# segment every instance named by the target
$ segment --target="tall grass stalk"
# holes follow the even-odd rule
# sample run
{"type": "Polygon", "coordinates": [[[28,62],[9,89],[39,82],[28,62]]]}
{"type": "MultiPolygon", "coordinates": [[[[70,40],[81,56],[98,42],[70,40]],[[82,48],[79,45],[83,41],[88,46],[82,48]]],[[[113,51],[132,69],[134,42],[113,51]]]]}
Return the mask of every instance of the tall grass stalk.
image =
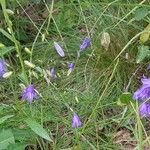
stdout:
{"type": "Polygon", "coordinates": [[[8,14],[6,10],[6,1],[5,0],[1,0],[0,2],[2,7],[3,15],[4,13],[5,20],[10,31],[11,37],[12,35],[13,42],[14,42],[17,54],[18,55],[22,70],[22,75],[23,73],[24,80],[26,83],[27,84],[28,84],[28,80],[24,65],[20,50],[20,45],[18,41],[16,40],[12,26],[12,23],[10,19],[9,18],[8,14]]]}

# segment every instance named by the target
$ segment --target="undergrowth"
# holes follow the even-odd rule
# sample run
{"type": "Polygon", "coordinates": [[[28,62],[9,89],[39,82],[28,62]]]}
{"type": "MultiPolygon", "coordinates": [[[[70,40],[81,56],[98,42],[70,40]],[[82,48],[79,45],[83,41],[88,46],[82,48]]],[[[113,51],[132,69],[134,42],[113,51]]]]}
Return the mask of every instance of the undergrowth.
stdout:
{"type": "MultiPolygon", "coordinates": [[[[140,84],[139,80],[143,74],[149,76],[149,71],[145,68],[149,62],[147,55],[139,53],[138,49],[141,46],[149,46],[149,41],[142,43],[139,39],[145,27],[149,24],[150,4],[149,0],[137,1],[139,0],[125,1],[117,0],[113,1],[107,0],[103,1],[95,0],[73,0],[59,1],[34,0],[30,1],[26,0],[9,0],[11,1],[0,0],[1,4],[0,15],[0,56],[6,60],[8,71],[13,73],[5,78],[0,78],[0,149],[17,150],[30,149],[37,150],[63,149],[70,150],[93,150],[101,149],[99,150],[143,149],[147,150],[150,144],[149,137],[148,118],[140,119],[138,112],[138,104],[132,100],[132,94],[140,84]],[[22,91],[29,84],[33,84],[39,97],[30,104],[26,101],[21,99],[22,91]],[[82,127],[73,129],[71,126],[72,115],[74,112],[79,115],[82,123],[82,127]],[[80,53],[80,57],[77,57],[77,53],[80,49],[80,45],[85,37],[91,38],[91,45],[85,50],[80,53]],[[54,49],[53,41],[57,42],[62,46],[65,53],[65,57],[61,58],[54,49]],[[107,33],[110,37],[110,42],[106,40],[106,45],[102,45],[101,42],[103,33],[107,33]],[[71,62],[75,63],[75,69],[68,75],[67,64],[71,62]],[[53,66],[55,69],[56,77],[53,81],[48,73],[53,66]],[[31,62],[28,66],[25,61],[31,62]],[[108,44],[108,48],[104,47],[108,44]],[[35,66],[31,67],[33,63],[35,66]]],[[[145,47],[141,47],[145,50],[145,47]]]]}

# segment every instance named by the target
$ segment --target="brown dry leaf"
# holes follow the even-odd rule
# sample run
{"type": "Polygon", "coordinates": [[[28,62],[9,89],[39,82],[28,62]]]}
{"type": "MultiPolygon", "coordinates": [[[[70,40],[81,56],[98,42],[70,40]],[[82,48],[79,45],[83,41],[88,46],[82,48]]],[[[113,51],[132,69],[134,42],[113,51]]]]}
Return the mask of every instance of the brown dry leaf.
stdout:
{"type": "Polygon", "coordinates": [[[150,150],[150,145],[145,145],[147,146],[144,146],[143,150],[150,150]]]}
{"type": "Polygon", "coordinates": [[[107,50],[108,50],[110,43],[110,37],[109,33],[105,32],[103,32],[101,38],[101,45],[107,50]]]}
{"type": "Polygon", "coordinates": [[[137,143],[137,141],[133,141],[133,140],[129,131],[124,129],[121,129],[121,130],[117,132],[114,136],[114,139],[115,143],[120,145],[121,150],[132,150],[136,147],[137,143]]]}
{"type": "Polygon", "coordinates": [[[129,131],[125,130],[121,130],[117,132],[114,137],[115,143],[119,143],[123,141],[129,141],[127,140],[131,139],[131,137],[129,131]]]}

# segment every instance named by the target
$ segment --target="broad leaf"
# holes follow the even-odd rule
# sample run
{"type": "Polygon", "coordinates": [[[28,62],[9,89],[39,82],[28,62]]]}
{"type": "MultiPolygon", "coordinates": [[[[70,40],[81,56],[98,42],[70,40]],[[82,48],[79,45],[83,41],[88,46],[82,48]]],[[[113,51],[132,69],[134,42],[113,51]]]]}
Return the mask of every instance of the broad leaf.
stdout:
{"type": "Polygon", "coordinates": [[[49,141],[53,141],[52,140],[46,130],[38,123],[32,119],[28,118],[29,119],[25,119],[27,120],[25,121],[31,129],[32,130],[38,135],[43,138],[49,141]]]}
{"type": "Polygon", "coordinates": [[[28,145],[29,144],[19,143],[14,143],[16,144],[11,144],[9,145],[7,150],[25,150],[25,149],[28,145]]]}
{"type": "Polygon", "coordinates": [[[0,150],[6,149],[7,148],[9,144],[11,144],[15,143],[14,137],[12,131],[10,130],[2,130],[0,133],[0,150]]]}
{"type": "Polygon", "coordinates": [[[136,60],[136,63],[141,63],[144,59],[149,57],[150,55],[149,47],[147,46],[141,45],[143,46],[139,46],[138,48],[138,52],[136,60]]]}
{"type": "Polygon", "coordinates": [[[132,100],[133,102],[132,98],[132,94],[128,92],[124,92],[126,93],[122,93],[119,97],[117,103],[119,105],[129,105],[132,100]]]}
{"type": "Polygon", "coordinates": [[[12,131],[15,139],[16,141],[25,142],[31,142],[32,140],[32,144],[36,144],[33,142],[36,138],[36,134],[32,133],[30,130],[26,129],[13,129],[12,131]]]}
{"type": "Polygon", "coordinates": [[[138,21],[143,19],[144,17],[148,15],[149,11],[147,8],[140,8],[136,10],[135,13],[135,18],[134,16],[135,20],[137,20],[138,21]]]}

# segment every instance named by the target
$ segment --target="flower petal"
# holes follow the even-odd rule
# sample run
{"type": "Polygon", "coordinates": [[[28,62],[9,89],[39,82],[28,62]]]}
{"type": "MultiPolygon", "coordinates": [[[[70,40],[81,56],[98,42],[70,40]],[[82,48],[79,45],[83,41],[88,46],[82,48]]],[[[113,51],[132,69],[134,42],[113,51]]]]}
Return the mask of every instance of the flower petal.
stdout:
{"type": "Polygon", "coordinates": [[[141,117],[150,117],[150,104],[149,103],[145,103],[145,102],[141,104],[139,108],[139,112],[141,117]]]}
{"type": "Polygon", "coordinates": [[[53,79],[55,79],[55,70],[56,69],[52,68],[50,70],[50,77],[53,79]]]}
{"type": "Polygon", "coordinates": [[[54,46],[58,54],[62,57],[66,56],[65,55],[64,51],[63,50],[60,45],[56,42],[54,42],[54,46]]]}
{"type": "Polygon", "coordinates": [[[0,58],[0,77],[3,77],[4,73],[5,74],[7,70],[6,63],[3,59],[0,58]]]}
{"type": "Polygon", "coordinates": [[[78,115],[74,113],[72,117],[72,128],[78,128],[82,126],[81,120],[80,119],[78,115]]]}
{"type": "Polygon", "coordinates": [[[144,85],[149,85],[150,87],[150,79],[145,77],[146,78],[142,78],[141,81],[144,85]]]}
{"type": "Polygon", "coordinates": [[[33,99],[37,99],[37,94],[36,93],[33,85],[28,85],[24,90],[22,94],[22,99],[24,99],[28,101],[30,103],[32,103],[33,99]]]}
{"type": "Polygon", "coordinates": [[[133,98],[134,100],[138,100],[142,101],[146,100],[150,98],[150,87],[148,86],[143,85],[143,86],[134,93],[133,98]]]}
{"type": "Polygon", "coordinates": [[[91,42],[92,41],[88,38],[85,38],[82,42],[80,46],[80,51],[82,51],[86,49],[86,48],[90,46],[91,42]]]}

